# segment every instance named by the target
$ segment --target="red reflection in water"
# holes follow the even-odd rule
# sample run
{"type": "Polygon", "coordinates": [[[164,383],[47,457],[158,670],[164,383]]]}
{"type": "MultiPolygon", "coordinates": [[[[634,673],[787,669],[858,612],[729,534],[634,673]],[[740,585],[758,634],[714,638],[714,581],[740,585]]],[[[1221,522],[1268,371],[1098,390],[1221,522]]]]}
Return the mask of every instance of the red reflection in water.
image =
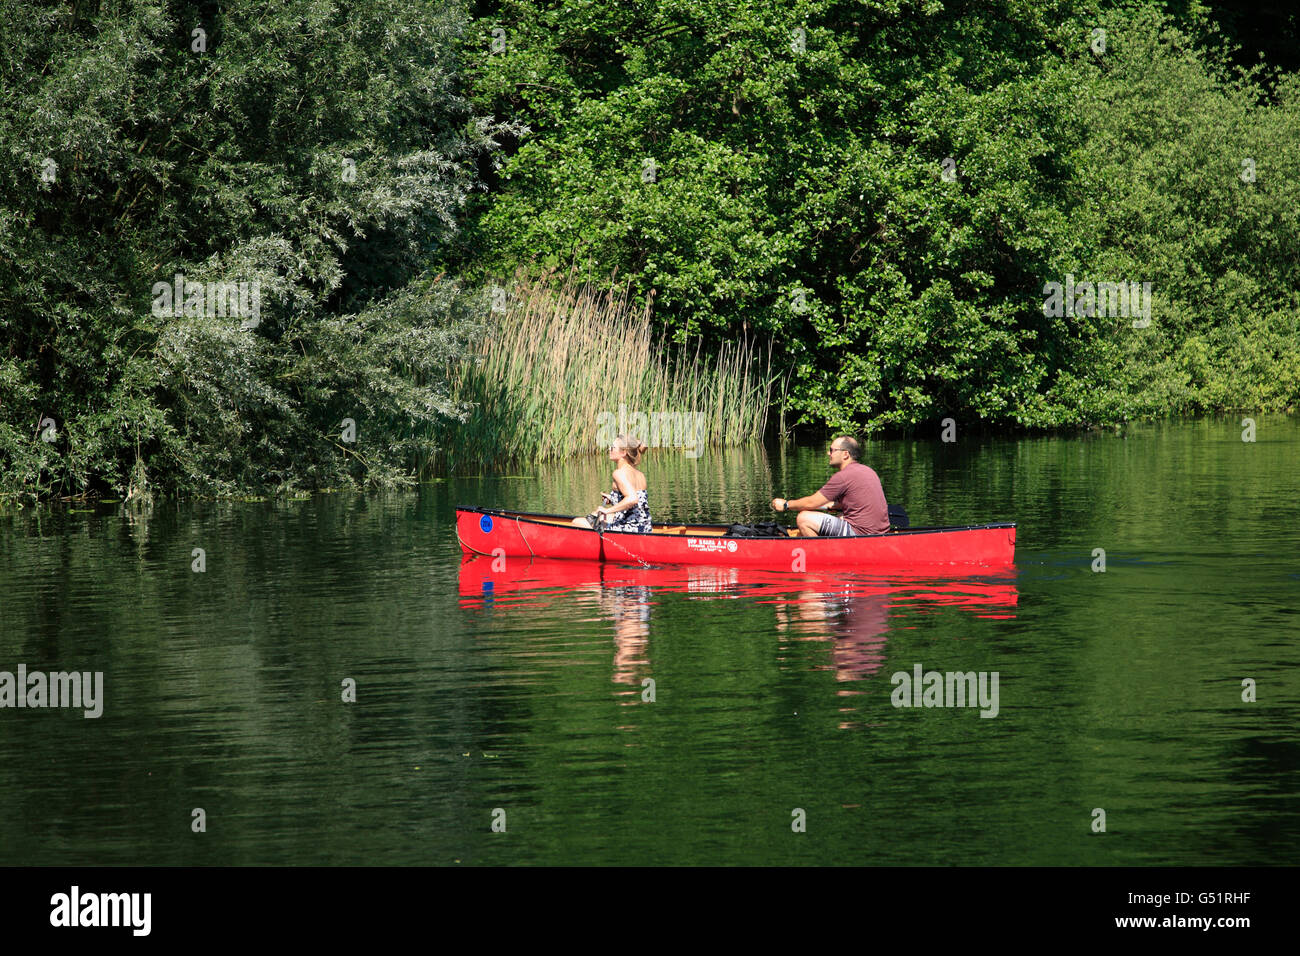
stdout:
{"type": "Polygon", "coordinates": [[[828,641],[837,681],[862,680],[883,667],[890,612],[896,607],[914,613],[945,607],[963,607],[979,618],[1014,619],[1018,598],[1014,570],[909,573],[825,572],[810,574],[705,566],[635,567],[615,563],[474,556],[462,562],[459,575],[460,606],[469,609],[541,607],[560,599],[596,609],[599,618],[613,621],[615,641],[614,682],[625,685],[637,684],[649,668],[648,647],[649,624],[655,591],[678,593],[705,600],[749,598],[774,605],[776,631],[790,640],[828,641]]]}

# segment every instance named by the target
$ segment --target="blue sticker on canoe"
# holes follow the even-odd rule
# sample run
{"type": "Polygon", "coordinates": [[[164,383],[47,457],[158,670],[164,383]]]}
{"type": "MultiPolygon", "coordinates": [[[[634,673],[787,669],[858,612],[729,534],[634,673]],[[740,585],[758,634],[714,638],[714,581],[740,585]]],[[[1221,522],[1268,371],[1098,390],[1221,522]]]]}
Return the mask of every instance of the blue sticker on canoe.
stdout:
{"type": "Polygon", "coordinates": [[[482,584],[482,591],[486,593],[490,593],[494,591],[494,581],[483,581],[482,584]]]}
{"type": "Polygon", "coordinates": [[[480,524],[481,530],[485,533],[490,533],[492,529],[493,525],[491,516],[484,514],[480,520],[480,524]]]}

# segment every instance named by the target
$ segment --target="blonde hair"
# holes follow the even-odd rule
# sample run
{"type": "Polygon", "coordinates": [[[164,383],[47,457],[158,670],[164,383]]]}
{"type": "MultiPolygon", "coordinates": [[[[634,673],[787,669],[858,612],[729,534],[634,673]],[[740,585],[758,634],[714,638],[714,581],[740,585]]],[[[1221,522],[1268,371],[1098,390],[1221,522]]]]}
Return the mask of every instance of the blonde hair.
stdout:
{"type": "Polygon", "coordinates": [[[620,448],[624,451],[629,464],[636,466],[641,455],[649,448],[641,439],[630,436],[618,435],[612,444],[620,448]]]}

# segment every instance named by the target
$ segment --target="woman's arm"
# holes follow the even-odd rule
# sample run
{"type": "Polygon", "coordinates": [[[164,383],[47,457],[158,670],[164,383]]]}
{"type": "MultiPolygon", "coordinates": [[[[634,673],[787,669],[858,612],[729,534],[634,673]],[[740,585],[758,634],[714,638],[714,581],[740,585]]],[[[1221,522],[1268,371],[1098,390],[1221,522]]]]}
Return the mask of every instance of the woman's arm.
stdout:
{"type": "Polygon", "coordinates": [[[633,509],[637,506],[638,502],[637,492],[622,469],[618,469],[613,474],[613,480],[622,495],[622,500],[616,505],[598,509],[606,514],[612,514],[633,509]]]}

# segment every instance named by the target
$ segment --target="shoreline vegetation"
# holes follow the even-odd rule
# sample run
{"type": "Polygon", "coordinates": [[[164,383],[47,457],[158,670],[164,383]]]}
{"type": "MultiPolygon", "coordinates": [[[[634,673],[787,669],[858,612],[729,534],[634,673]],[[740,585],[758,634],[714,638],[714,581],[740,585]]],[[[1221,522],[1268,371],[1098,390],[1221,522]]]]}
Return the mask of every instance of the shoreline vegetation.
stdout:
{"type": "Polygon", "coordinates": [[[526,462],[546,462],[587,453],[602,453],[619,430],[634,431],[653,448],[679,448],[688,452],[763,440],[774,403],[779,406],[778,379],[745,341],[725,342],[710,356],[683,348],[672,354],[654,341],[652,317],[653,290],[640,309],[629,301],[627,284],[602,290],[593,283],[553,282],[553,275],[530,278],[521,270],[510,285],[494,285],[487,293],[494,301],[492,316],[477,351],[449,372],[452,400],[468,408],[466,421],[441,430],[435,443],[440,453],[427,465],[426,474],[450,474],[467,469],[512,468],[526,462]]]}
{"type": "Polygon", "coordinates": [[[950,419],[966,434],[1079,432],[1147,420],[1295,412],[1300,396],[1300,77],[1292,60],[1257,61],[1230,3],[1193,4],[1173,11],[1143,0],[1101,12],[1073,2],[1009,12],[957,4],[916,11],[811,0],[795,14],[783,0],[670,0],[634,10],[513,0],[474,5],[438,0],[192,4],[55,5],[15,0],[0,6],[0,149],[14,161],[0,165],[0,505],[42,500],[288,497],[326,489],[408,487],[422,480],[580,456],[614,426],[681,455],[793,434],[936,435],[950,419]]]}

